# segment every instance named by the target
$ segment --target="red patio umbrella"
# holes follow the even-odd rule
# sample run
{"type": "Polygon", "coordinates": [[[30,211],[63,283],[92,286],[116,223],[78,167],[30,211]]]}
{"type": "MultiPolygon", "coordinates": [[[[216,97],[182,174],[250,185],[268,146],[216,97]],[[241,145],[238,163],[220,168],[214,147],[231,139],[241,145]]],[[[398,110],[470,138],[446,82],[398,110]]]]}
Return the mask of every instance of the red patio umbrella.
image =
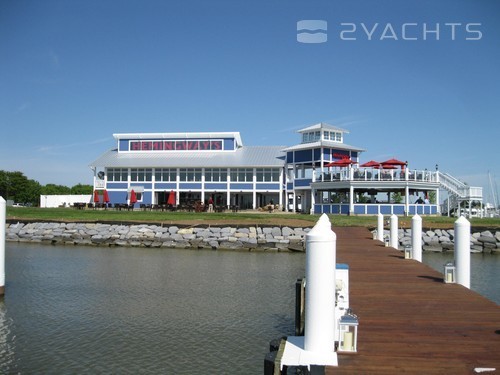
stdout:
{"type": "Polygon", "coordinates": [[[391,165],[387,164],[387,165],[380,164],[380,165],[373,167],[376,169],[397,169],[397,166],[393,165],[391,165]]]}
{"type": "Polygon", "coordinates": [[[104,190],[103,193],[103,200],[105,203],[109,203],[110,201],[109,196],[107,190],[104,190]]]}
{"type": "Polygon", "coordinates": [[[99,194],[97,190],[95,190],[94,193],[94,197],[93,199],[94,203],[98,203],[100,201],[99,194]]]}
{"type": "Polygon", "coordinates": [[[172,189],[171,192],[170,191],[169,196],[167,202],[168,205],[174,206],[176,202],[176,196],[174,191],[172,189]]]}
{"type": "Polygon", "coordinates": [[[386,165],[401,166],[405,166],[406,164],[407,163],[393,158],[388,160],[381,162],[381,164],[386,165]]]}
{"type": "Polygon", "coordinates": [[[323,166],[327,167],[345,167],[356,163],[356,162],[350,159],[342,159],[328,163],[323,166]]]}
{"type": "Polygon", "coordinates": [[[129,196],[130,202],[130,204],[135,204],[137,201],[137,197],[135,191],[132,189],[130,192],[130,198],[129,196]]]}
{"type": "Polygon", "coordinates": [[[377,167],[382,163],[372,160],[369,161],[360,165],[360,167],[377,167]]]}

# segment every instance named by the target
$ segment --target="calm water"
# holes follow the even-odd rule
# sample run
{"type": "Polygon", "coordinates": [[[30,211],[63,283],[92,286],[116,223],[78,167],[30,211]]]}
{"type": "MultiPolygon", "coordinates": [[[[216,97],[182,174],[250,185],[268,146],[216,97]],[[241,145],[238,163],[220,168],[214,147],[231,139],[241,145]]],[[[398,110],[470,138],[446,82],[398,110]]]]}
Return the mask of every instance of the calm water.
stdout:
{"type": "MultiPolygon", "coordinates": [[[[484,254],[471,254],[471,289],[479,293],[500,305],[500,255],[484,254]]],[[[438,271],[442,273],[444,272],[444,264],[449,261],[453,261],[454,257],[453,253],[431,253],[423,252],[423,262],[438,271]]]]}
{"type": "Polygon", "coordinates": [[[296,253],[261,253],[119,248],[59,247],[8,244],[6,254],[6,295],[0,306],[0,373],[93,373],[236,374],[261,374],[270,340],[294,332],[294,281],[304,275],[304,255],[296,253]]]}
{"type": "MultiPolygon", "coordinates": [[[[264,357],[270,340],[294,332],[294,282],[304,275],[305,255],[298,253],[262,253],[116,248],[62,247],[25,245],[8,243],[6,258],[7,295],[0,304],[0,373],[79,373],[251,374],[262,374],[264,357]]],[[[472,254],[472,288],[500,304],[500,256],[472,254]]],[[[452,255],[425,254],[424,262],[441,271],[443,265],[452,255]]]]}

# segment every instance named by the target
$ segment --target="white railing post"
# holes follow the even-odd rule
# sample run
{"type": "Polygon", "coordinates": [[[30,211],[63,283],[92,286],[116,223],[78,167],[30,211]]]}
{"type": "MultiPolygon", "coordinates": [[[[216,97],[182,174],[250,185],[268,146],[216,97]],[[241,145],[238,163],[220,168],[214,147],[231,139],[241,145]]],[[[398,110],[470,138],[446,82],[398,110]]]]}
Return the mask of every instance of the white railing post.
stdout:
{"type": "Polygon", "coordinates": [[[398,241],[399,243],[398,234],[398,217],[394,214],[392,214],[390,218],[390,246],[396,249],[398,249],[398,241]]]}
{"type": "Polygon", "coordinates": [[[335,340],[337,321],[335,315],[336,271],[336,235],[331,228],[331,223],[326,214],[322,214],[314,227],[305,235],[306,252],[305,279],[304,336],[288,336],[284,345],[280,362],[280,371],[285,366],[306,366],[310,369],[310,365],[321,366],[338,366],[337,352],[335,350],[335,340]]]}
{"type": "Polygon", "coordinates": [[[470,289],[470,222],[465,217],[461,216],[458,220],[455,221],[454,228],[455,237],[454,244],[455,263],[457,275],[457,283],[470,289]]]}
{"type": "Polygon", "coordinates": [[[6,232],[5,228],[6,224],[6,202],[4,198],[0,196],[0,296],[4,295],[5,289],[5,250],[6,232]]]}
{"type": "Polygon", "coordinates": [[[412,219],[411,224],[411,229],[412,233],[411,237],[412,249],[412,258],[422,263],[422,221],[421,217],[417,214],[415,214],[412,219]]]}
{"type": "Polygon", "coordinates": [[[313,228],[306,236],[306,285],[304,349],[311,352],[335,354],[335,297],[336,241],[336,235],[331,228],[331,223],[327,215],[323,214],[313,228]]]}
{"type": "Polygon", "coordinates": [[[377,216],[377,240],[384,242],[384,218],[382,214],[380,212],[377,216]]]}

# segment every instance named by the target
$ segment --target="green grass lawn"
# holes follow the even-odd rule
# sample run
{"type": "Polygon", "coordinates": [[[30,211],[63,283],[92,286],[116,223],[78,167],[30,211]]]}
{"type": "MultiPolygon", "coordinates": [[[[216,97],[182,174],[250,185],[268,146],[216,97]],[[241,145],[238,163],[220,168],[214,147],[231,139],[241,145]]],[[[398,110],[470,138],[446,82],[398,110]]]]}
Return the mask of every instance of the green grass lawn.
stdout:
{"type": "MultiPolygon", "coordinates": [[[[307,225],[312,226],[318,219],[318,215],[294,214],[277,212],[270,214],[265,212],[259,213],[242,211],[235,213],[231,212],[219,213],[172,212],[150,211],[137,211],[95,210],[91,209],[79,210],[71,208],[51,208],[7,207],[7,219],[14,220],[75,222],[132,222],[155,223],[185,223],[189,222],[211,224],[223,223],[228,224],[232,222],[236,224],[287,225],[294,226],[307,225]]],[[[374,227],[378,224],[376,216],[361,216],[329,215],[334,226],[359,226],[374,227]]],[[[431,228],[442,227],[452,228],[456,218],[440,216],[422,216],[424,228],[431,228]]],[[[475,218],[471,220],[472,227],[500,228],[500,218],[487,218],[479,219],[475,218]]],[[[411,223],[411,217],[401,217],[399,219],[399,226],[410,227],[411,223]]]]}

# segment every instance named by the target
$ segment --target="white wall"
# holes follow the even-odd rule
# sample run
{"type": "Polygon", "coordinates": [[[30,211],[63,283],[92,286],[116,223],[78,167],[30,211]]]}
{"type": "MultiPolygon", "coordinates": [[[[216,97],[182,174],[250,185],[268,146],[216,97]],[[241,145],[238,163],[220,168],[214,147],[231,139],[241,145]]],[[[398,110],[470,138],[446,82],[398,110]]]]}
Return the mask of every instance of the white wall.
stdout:
{"type": "Polygon", "coordinates": [[[45,208],[49,208],[58,207],[64,205],[64,202],[66,207],[70,207],[75,203],[92,203],[92,194],[88,195],[40,195],[40,207],[45,208]]]}

